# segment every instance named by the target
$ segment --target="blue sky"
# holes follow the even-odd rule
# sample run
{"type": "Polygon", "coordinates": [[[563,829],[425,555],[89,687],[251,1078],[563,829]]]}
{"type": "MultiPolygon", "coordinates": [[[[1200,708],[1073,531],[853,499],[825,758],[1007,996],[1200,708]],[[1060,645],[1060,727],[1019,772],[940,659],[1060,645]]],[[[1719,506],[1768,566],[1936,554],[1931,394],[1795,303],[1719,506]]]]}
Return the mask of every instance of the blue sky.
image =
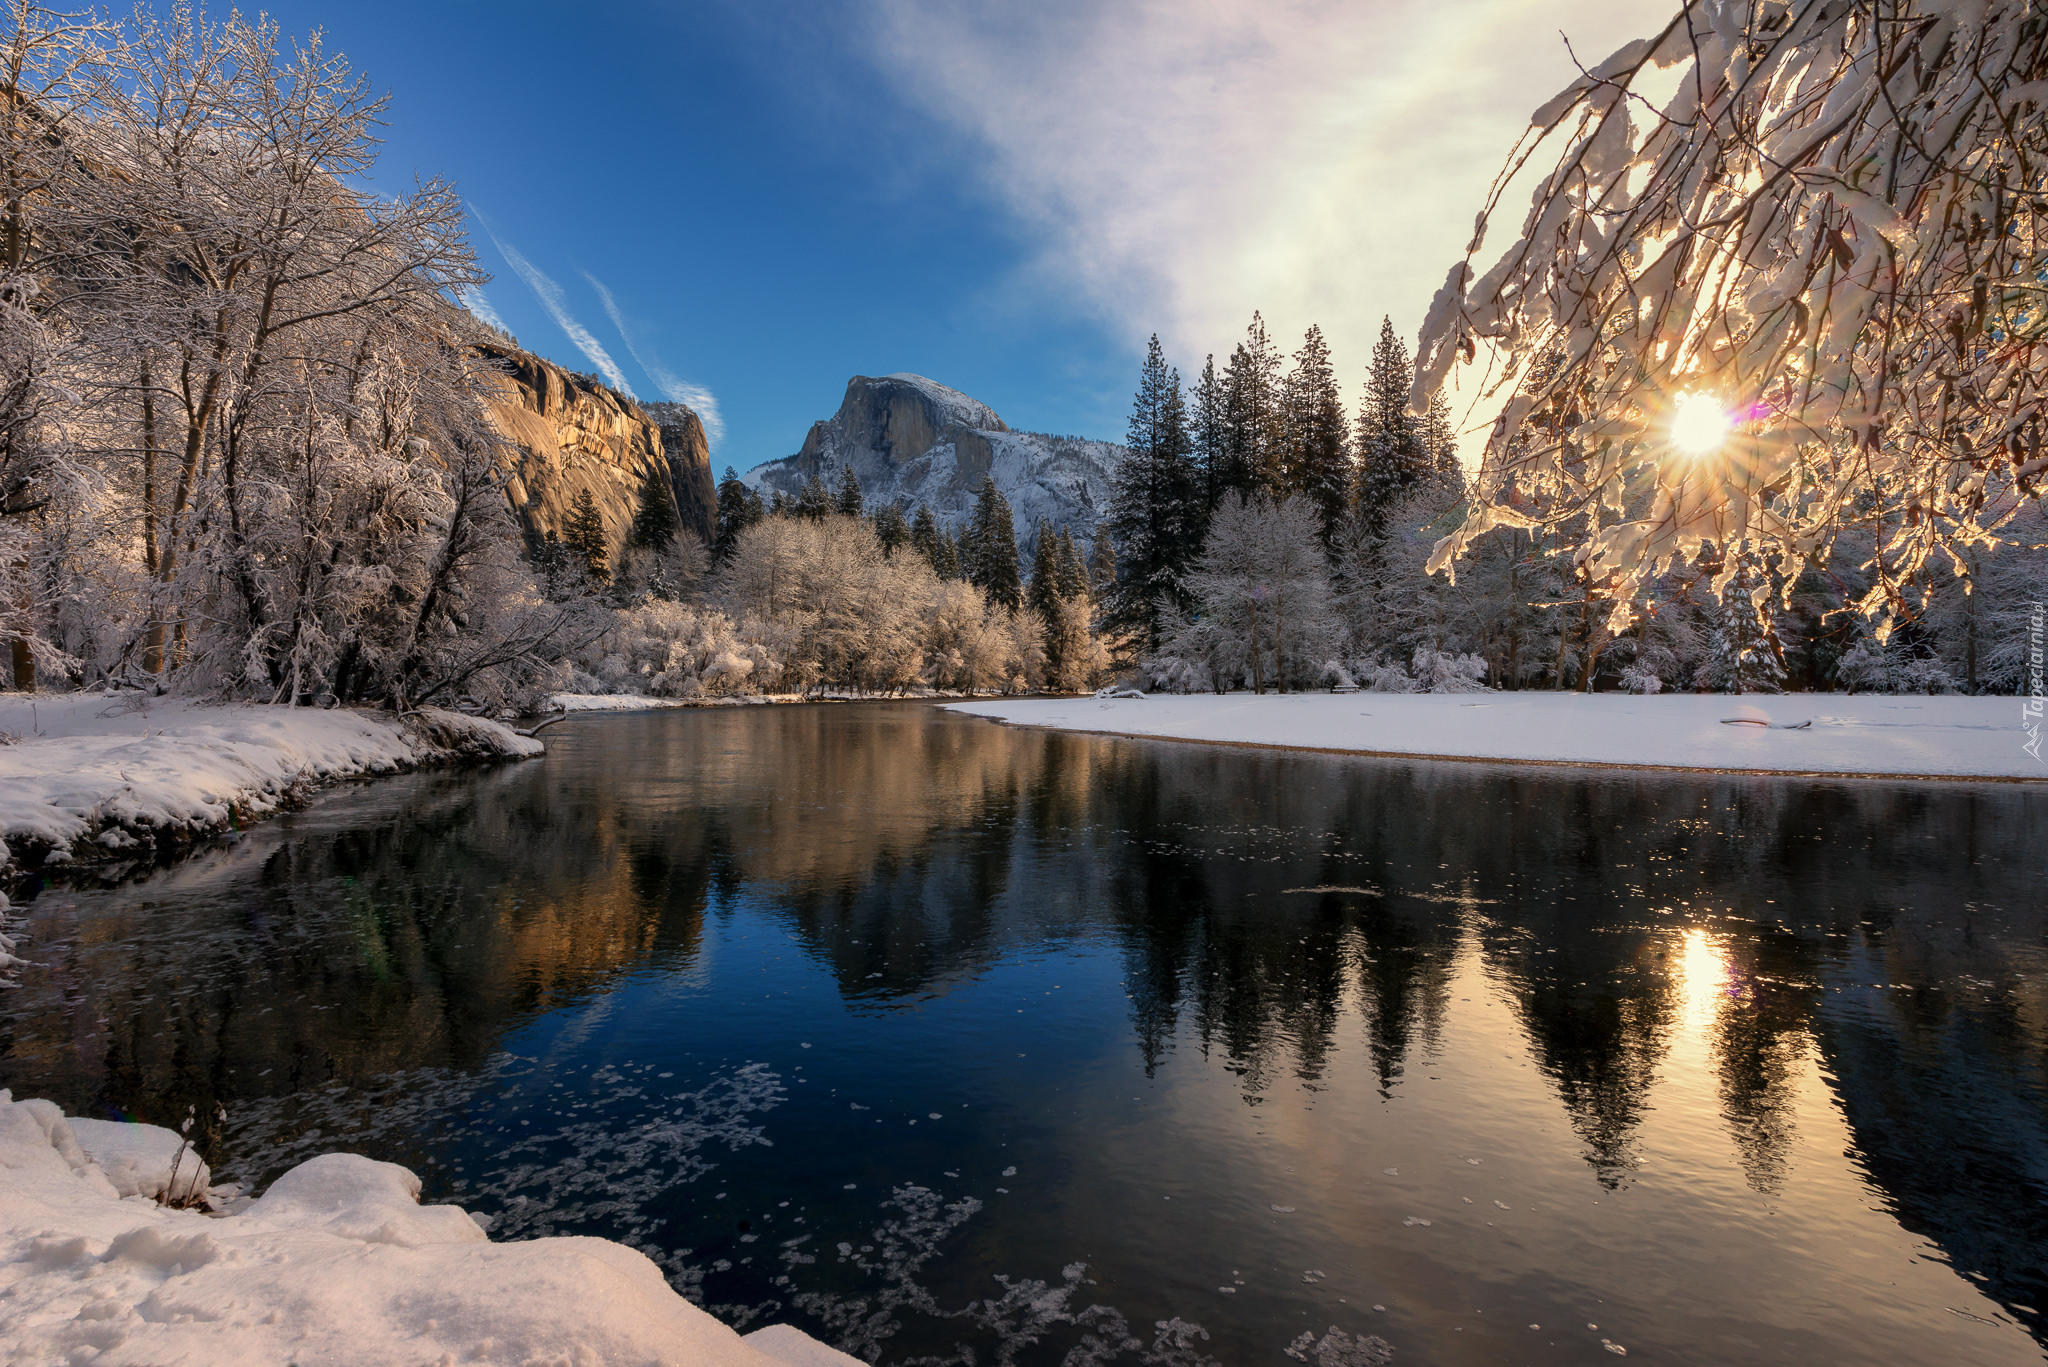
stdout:
{"type": "Polygon", "coordinates": [[[415,172],[449,177],[470,205],[490,306],[525,346],[578,369],[600,369],[574,338],[595,342],[642,398],[684,392],[715,407],[714,465],[749,466],[796,451],[810,422],[832,412],[850,375],[915,370],[983,399],[1017,427],[1120,439],[1145,336],[1158,330],[1173,360],[1192,371],[1205,351],[1227,352],[1257,307],[1290,351],[1309,321],[1322,323],[1353,394],[1383,313],[1408,335],[1471,231],[1473,213],[1529,110],[1573,75],[1558,29],[1563,26],[1588,64],[1661,18],[1665,6],[1640,0],[1423,0],[977,4],[940,0],[560,3],[291,0],[264,6],[291,33],[318,28],[395,100],[377,184],[394,189],[415,172]]]}

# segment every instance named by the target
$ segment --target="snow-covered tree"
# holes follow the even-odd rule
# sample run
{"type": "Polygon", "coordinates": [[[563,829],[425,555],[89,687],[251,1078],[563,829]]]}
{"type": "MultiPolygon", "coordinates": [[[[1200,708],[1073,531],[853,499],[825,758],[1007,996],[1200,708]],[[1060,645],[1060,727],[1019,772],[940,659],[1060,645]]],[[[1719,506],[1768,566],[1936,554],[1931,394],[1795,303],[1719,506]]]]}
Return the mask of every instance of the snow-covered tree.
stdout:
{"type": "Polygon", "coordinates": [[[1607,588],[1617,631],[1652,578],[1710,546],[1730,575],[1743,565],[1785,587],[1853,528],[1872,543],[1870,585],[1856,605],[1887,631],[1917,577],[1994,532],[2042,489],[2048,351],[2042,281],[2048,268],[2048,26],[2031,0],[1756,3],[1751,0],[1689,0],[1666,25],[1613,53],[1537,110],[1480,215],[1472,243],[1431,306],[1420,339],[1413,401],[1426,402],[1461,359],[1486,363],[1480,391],[1500,403],[1470,516],[1436,553],[1441,568],[1496,525],[1573,526],[1584,571],[1607,588]],[[1482,276],[1472,266],[1509,184],[1534,178],[1533,200],[1519,237],[1482,276]]]}
{"type": "Polygon", "coordinates": [[[1193,615],[1172,619],[1177,629],[1152,654],[1174,660],[1203,660],[1223,688],[1245,681],[1257,692],[1311,686],[1324,680],[1339,628],[1327,566],[1318,537],[1319,529],[1312,506],[1297,498],[1272,501],[1232,494],[1215,510],[1203,555],[1186,579],[1196,608],[1193,615]]]}
{"type": "Polygon", "coordinates": [[[1715,691],[1737,693],[1781,693],[1784,679],[1783,648],[1776,629],[1770,588],[1748,563],[1737,563],[1731,573],[1717,577],[1722,586],[1710,646],[1710,656],[1700,671],[1700,685],[1715,691]]]}

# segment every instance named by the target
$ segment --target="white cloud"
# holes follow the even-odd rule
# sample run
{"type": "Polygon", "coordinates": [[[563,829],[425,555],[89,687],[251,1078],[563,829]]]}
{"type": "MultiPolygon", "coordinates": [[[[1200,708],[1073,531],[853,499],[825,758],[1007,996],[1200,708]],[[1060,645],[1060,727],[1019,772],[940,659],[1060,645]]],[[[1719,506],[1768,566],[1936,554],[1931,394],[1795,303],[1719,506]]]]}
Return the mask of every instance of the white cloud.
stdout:
{"type": "Polygon", "coordinates": [[[584,277],[597,293],[603,307],[634,361],[654,382],[665,398],[688,406],[697,413],[704,426],[708,444],[714,448],[723,443],[724,426],[716,398],[708,388],[678,378],[657,359],[641,352],[613,295],[600,279],[586,271],[584,277]]]}
{"type": "Polygon", "coordinates": [[[509,330],[480,287],[470,285],[462,287],[457,291],[459,302],[474,316],[498,332],[510,335],[509,330]]]}
{"type": "Polygon", "coordinates": [[[513,247],[502,241],[486,225],[486,233],[500,254],[533,292],[553,321],[590,362],[604,381],[617,391],[631,396],[633,392],[620,368],[597,338],[568,312],[564,296],[558,285],[513,247]]]}
{"type": "MultiPolygon", "coordinates": [[[[1027,227],[1040,254],[1035,266],[1065,288],[1079,288],[1132,345],[1155,329],[1184,368],[1198,368],[1204,353],[1228,354],[1256,307],[1290,352],[1310,321],[1324,326],[1348,389],[1358,386],[1384,313],[1411,339],[1432,294],[1464,249],[1487,189],[1530,112],[1576,74],[1558,32],[1567,29],[1582,61],[1595,61],[1663,16],[1640,0],[1387,0],[1371,6],[1350,0],[1052,0],[1030,7],[960,5],[956,0],[881,0],[875,61],[901,95],[964,135],[976,174],[1027,227]]],[[[1490,241],[1497,249],[1520,224],[1522,206],[1507,205],[1490,241]]]]}

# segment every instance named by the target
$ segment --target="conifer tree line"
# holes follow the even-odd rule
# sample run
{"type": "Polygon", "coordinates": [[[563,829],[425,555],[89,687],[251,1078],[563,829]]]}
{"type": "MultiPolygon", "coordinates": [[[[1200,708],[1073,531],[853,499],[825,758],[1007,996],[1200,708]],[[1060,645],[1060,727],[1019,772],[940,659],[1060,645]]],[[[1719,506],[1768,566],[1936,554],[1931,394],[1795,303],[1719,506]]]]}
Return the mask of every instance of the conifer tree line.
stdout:
{"type": "Polygon", "coordinates": [[[1588,577],[1575,553],[1587,530],[1576,522],[1531,529],[1503,525],[1471,542],[1453,577],[1425,571],[1435,545],[1466,520],[1469,499],[1448,404],[1437,394],[1419,415],[1411,407],[1414,369],[1400,334],[1385,320],[1364,372],[1358,409],[1347,414],[1338,367],[1318,326],[1286,357],[1256,313],[1242,341],[1186,384],[1154,336],[1141,367],[1122,464],[1105,524],[1116,570],[1103,596],[1103,623],[1144,685],[1181,691],[1358,687],[1395,691],[1469,691],[1485,688],[1656,691],[2022,691],[2031,607],[2048,576],[2048,516],[2030,509],[2004,546],[1966,552],[1966,569],[1922,585],[1918,613],[1881,636],[1852,607],[1870,590],[1872,547],[1848,535],[1785,586],[1733,549],[1711,547],[1653,580],[1633,622],[1615,632],[1607,586],[1588,577]]]}

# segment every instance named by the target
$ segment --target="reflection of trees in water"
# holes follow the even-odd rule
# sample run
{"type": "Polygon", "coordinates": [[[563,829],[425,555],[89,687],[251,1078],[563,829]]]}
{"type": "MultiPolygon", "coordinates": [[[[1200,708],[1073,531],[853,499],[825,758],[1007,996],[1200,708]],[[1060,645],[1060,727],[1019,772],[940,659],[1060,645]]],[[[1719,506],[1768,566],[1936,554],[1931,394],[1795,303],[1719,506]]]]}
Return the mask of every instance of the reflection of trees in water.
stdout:
{"type": "Polygon", "coordinates": [[[10,1083],[88,1112],[178,1116],[186,1106],[422,1067],[474,1067],[494,1051],[508,1023],[592,990],[629,963],[686,963],[696,956],[704,899],[703,861],[644,844],[601,803],[564,803],[516,770],[476,776],[422,775],[335,796],[309,819],[262,829],[240,845],[199,857],[111,898],[50,890],[32,906],[38,965],[0,1016],[0,1049],[10,1083]]]}
{"type": "Polygon", "coordinates": [[[998,727],[906,706],[759,708],[601,721],[574,729],[546,764],[462,777],[421,776],[332,798],[306,818],[67,914],[61,890],[36,905],[34,957],[48,966],[3,1004],[0,1055],[9,1084],[82,1102],[168,1112],[218,1092],[263,1093],[416,1067],[474,1067],[514,1023],[640,964],[693,960],[705,909],[757,898],[781,914],[848,997],[876,1007],[964,982],[1015,950],[1107,936],[1122,957],[1132,1032],[1149,1071],[1184,1039],[1234,1073],[1248,1103],[1287,1079],[1323,1087],[1353,1029],[1383,1096],[1429,1051],[1450,1010],[1452,973],[1467,960],[1499,988],[1602,1182],[1624,1185],[1641,1161],[1636,1140],[1676,1030],[1702,1031],[1724,1125],[1752,1186],[1778,1191],[1795,1156],[1796,1082],[1816,1049],[1869,1169],[1907,1226],[1934,1239],[2010,1304],[2039,1305],[2040,1250],[2048,1241],[2048,984],[2038,883],[2044,797],[2028,790],[1494,770],[1124,742],[998,727]]]}

